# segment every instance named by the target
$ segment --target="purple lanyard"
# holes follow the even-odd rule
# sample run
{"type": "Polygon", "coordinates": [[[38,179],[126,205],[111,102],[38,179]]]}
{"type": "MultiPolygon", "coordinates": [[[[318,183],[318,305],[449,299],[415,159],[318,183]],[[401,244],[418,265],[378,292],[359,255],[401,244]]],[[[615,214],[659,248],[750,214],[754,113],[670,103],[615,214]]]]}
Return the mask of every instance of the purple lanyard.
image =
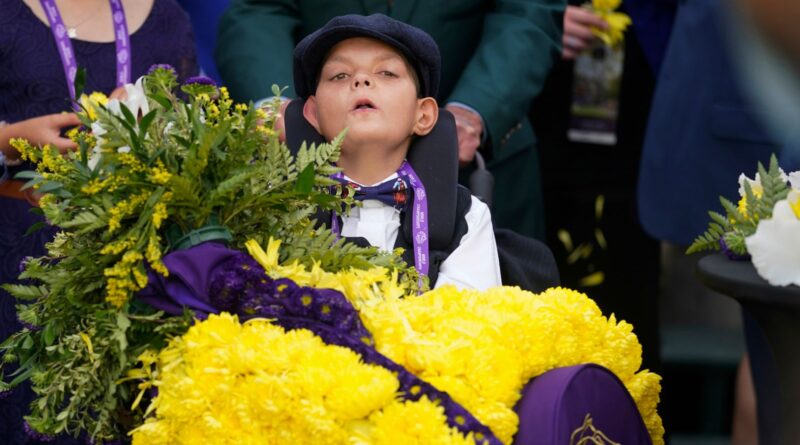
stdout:
{"type": "MultiPolygon", "coordinates": [[[[412,217],[412,232],[415,266],[420,275],[420,288],[422,285],[422,276],[427,276],[429,272],[429,245],[428,212],[427,197],[424,185],[410,165],[405,160],[397,173],[402,176],[407,176],[414,192],[413,196],[412,217]]],[[[334,213],[332,216],[331,228],[332,232],[338,235],[340,231],[337,215],[334,213]]],[[[333,175],[334,178],[343,179],[342,172],[333,175]]]]}
{"type": "MultiPolygon", "coordinates": [[[[55,39],[67,81],[68,88],[73,102],[73,108],[77,111],[81,110],[76,101],[76,95],[74,83],[78,68],[73,47],[57,6],[54,0],[39,0],[50,24],[51,30],[55,39]]],[[[120,0],[109,0],[112,13],[115,37],[116,48],[117,88],[130,83],[131,71],[130,41],[123,7],[120,0]]]]}

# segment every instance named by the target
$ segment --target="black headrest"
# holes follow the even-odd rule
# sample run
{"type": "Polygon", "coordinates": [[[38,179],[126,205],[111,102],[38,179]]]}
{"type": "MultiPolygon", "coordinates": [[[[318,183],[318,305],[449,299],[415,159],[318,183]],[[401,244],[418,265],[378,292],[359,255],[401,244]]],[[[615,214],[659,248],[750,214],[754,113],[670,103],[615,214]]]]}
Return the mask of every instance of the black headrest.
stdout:
{"type": "MultiPolygon", "coordinates": [[[[440,250],[450,245],[453,234],[456,217],[456,204],[458,180],[458,143],[455,123],[452,114],[444,109],[440,109],[438,121],[431,132],[426,136],[414,138],[406,158],[425,186],[428,199],[430,249],[440,250]]],[[[327,142],[303,116],[303,101],[297,98],[289,104],[284,113],[287,146],[293,154],[297,153],[303,142],[319,144],[327,142]]]]}

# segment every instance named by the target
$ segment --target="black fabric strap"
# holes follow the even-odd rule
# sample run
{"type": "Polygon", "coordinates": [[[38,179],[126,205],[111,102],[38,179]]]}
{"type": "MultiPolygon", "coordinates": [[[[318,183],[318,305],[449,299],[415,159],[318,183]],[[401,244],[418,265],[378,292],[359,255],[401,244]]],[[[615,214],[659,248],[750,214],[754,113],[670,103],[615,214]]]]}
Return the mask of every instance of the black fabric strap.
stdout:
{"type": "MultiPolygon", "coordinates": [[[[471,194],[469,190],[459,185],[456,190],[458,194],[455,208],[456,217],[453,235],[449,244],[440,248],[429,250],[430,261],[429,276],[430,282],[430,286],[433,287],[437,281],[440,267],[444,261],[460,244],[462,238],[469,230],[465,217],[471,208],[471,194]]],[[[401,226],[395,244],[395,248],[404,248],[403,259],[409,264],[413,264],[412,219],[406,211],[401,217],[401,226]]]]}

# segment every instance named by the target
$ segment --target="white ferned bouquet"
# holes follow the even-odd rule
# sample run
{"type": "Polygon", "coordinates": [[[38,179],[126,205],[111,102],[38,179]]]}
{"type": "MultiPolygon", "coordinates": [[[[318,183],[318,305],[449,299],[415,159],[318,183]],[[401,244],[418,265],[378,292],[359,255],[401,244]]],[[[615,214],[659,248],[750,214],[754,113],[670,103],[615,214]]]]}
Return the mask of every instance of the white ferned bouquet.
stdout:
{"type": "Polygon", "coordinates": [[[739,202],[735,204],[724,198],[719,198],[727,215],[710,211],[711,220],[708,230],[696,239],[686,253],[691,253],[707,250],[720,250],[733,260],[750,259],[759,275],[774,286],[800,285],[800,170],[786,174],[778,165],[777,160],[773,154],[768,170],[761,163],[753,180],[742,173],[739,178],[739,202]]]}

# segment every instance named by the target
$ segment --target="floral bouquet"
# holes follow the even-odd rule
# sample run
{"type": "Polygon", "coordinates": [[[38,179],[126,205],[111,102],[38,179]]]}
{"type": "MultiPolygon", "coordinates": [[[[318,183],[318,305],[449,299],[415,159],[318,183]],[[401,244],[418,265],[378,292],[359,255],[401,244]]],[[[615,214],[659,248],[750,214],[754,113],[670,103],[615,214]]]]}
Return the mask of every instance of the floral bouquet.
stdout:
{"type": "Polygon", "coordinates": [[[726,214],[709,211],[711,219],[708,230],[696,239],[686,252],[689,254],[706,250],[720,250],[732,260],[751,260],[759,275],[774,286],[800,285],[800,254],[798,234],[800,230],[800,171],[787,174],[780,168],[774,154],[767,170],[760,162],[754,180],[741,173],[739,180],[739,200],[737,205],[721,196],[720,201],[726,214]]]}
{"type": "Polygon", "coordinates": [[[127,88],[128,98],[118,102],[97,94],[81,97],[83,127],[72,134],[80,149],[62,158],[53,147],[35,147],[19,139],[13,144],[38,170],[25,176],[42,196],[41,211],[62,230],[48,246],[48,256],[26,260],[21,283],[3,287],[22,301],[17,314],[24,327],[0,345],[4,363],[19,363],[18,371],[5,375],[0,392],[29,379],[37,396],[25,421],[35,433],[84,435],[96,443],[131,440],[140,444],[209,443],[400,443],[510,443],[520,422],[513,408],[526,381],[552,368],[592,362],[612,370],[629,389],[656,444],[662,443],[663,427],[656,411],[660,377],[641,368],[641,348],[628,323],[607,318],[587,296],[559,287],[538,295],[505,286],[482,292],[445,287],[420,294],[417,271],[403,263],[399,252],[386,253],[349,244],[314,222],[315,211],[347,208],[354,203],[331,180],[341,141],[302,148],[294,158],[280,142],[274,127],[279,103],[265,112],[231,101],[226,90],[201,77],[178,86],[173,69],[162,65],[127,88]]]}
{"type": "Polygon", "coordinates": [[[632,22],[631,18],[627,14],[616,11],[621,4],[621,0],[592,0],[583,5],[583,7],[594,13],[606,22],[609,28],[605,29],[592,28],[592,33],[600,39],[607,46],[614,47],[621,43],[624,38],[624,33],[627,28],[632,22]]]}

